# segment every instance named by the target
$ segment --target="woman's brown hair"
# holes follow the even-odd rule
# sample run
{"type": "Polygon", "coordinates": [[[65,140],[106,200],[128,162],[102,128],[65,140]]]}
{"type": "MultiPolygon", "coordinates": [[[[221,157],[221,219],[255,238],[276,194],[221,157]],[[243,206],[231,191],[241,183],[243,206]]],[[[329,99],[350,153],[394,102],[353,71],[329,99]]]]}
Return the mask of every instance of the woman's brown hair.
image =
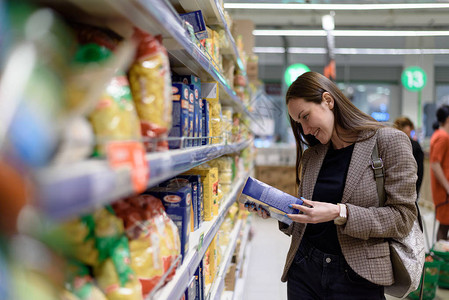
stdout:
{"type": "MultiPolygon", "coordinates": [[[[316,72],[306,72],[297,78],[290,86],[286,94],[286,105],[292,100],[300,98],[307,102],[321,103],[323,93],[328,92],[334,100],[333,114],[335,118],[334,122],[334,126],[337,136],[346,142],[351,143],[367,139],[374,135],[377,129],[385,126],[360,110],[345,96],[333,82],[324,76],[316,72]],[[372,133],[361,138],[361,132],[371,131],[372,133]]],[[[303,151],[303,145],[311,147],[320,143],[313,135],[305,135],[302,127],[300,123],[296,122],[290,117],[291,128],[295,137],[297,151],[296,168],[296,180],[299,185],[299,168],[303,151]]]]}

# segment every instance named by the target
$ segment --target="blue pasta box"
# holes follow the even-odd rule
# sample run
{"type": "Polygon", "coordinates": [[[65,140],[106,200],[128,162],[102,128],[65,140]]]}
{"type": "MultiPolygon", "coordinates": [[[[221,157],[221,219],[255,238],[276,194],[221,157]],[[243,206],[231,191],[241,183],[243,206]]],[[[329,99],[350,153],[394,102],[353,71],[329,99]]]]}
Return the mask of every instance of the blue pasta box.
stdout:
{"type": "MultiPolygon", "coordinates": [[[[189,138],[193,138],[194,136],[194,91],[192,91],[189,87],[189,123],[188,136],[189,138]]],[[[192,145],[193,147],[193,139],[189,139],[187,145],[191,147],[192,145]]]]}
{"type": "Polygon", "coordinates": [[[201,146],[202,144],[202,130],[203,124],[202,120],[203,102],[201,98],[199,98],[197,102],[198,102],[198,138],[199,136],[198,142],[198,146],[201,146]]]}
{"type": "Polygon", "coordinates": [[[164,182],[159,185],[164,187],[168,186],[169,187],[179,187],[183,186],[190,185],[192,192],[192,197],[191,214],[192,216],[191,221],[191,225],[192,231],[196,230],[202,222],[201,216],[202,212],[202,202],[203,204],[202,190],[201,175],[177,175],[177,176],[164,182]]]}
{"type": "Polygon", "coordinates": [[[179,138],[181,139],[177,140],[169,141],[169,149],[177,149],[181,148],[182,144],[181,137],[188,137],[189,113],[189,103],[190,91],[188,86],[181,83],[172,83],[172,101],[173,105],[172,112],[172,127],[169,133],[169,137],[179,138]]]}
{"type": "Polygon", "coordinates": [[[195,278],[197,281],[197,295],[198,295],[197,299],[202,300],[204,300],[204,276],[203,261],[201,258],[199,265],[194,274],[195,278]]]}
{"type": "Polygon", "coordinates": [[[200,78],[195,76],[196,75],[172,75],[172,81],[175,82],[181,82],[187,85],[194,85],[197,87],[199,95],[198,94],[198,98],[201,98],[201,82],[200,78]]]}
{"type": "Polygon", "coordinates": [[[181,19],[182,19],[192,25],[193,28],[196,36],[198,40],[202,40],[203,39],[208,38],[205,21],[204,20],[203,15],[201,10],[196,10],[198,11],[193,11],[188,13],[182,14],[180,14],[181,19]]]}
{"type": "Polygon", "coordinates": [[[289,208],[289,204],[295,204],[302,205],[303,201],[269,185],[251,177],[248,177],[238,201],[244,204],[253,205],[264,208],[266,210],[270,212],[270,216],[286,224],[290,225],[293,221],[284,214],[298,214],[299,212],[297,209],[289,208]]]}
{"type": "Polygon", "coordinates": [[[193,135],[195,138],[193,141],[193,146],[197,146],[201,145],[198,138],[200,136],[199,125],[200,121],[201,123],[199,108],[199,99],[200,101],[198,90],[195,86],[196,85],[189,85],[190,88],[194,95],[194,111],[193,130],[193,135]]]}
{"type": "Polygon", "coordinates": [[[180,234],[182,259],[184,259],[187,253],[189,245],[190,222],[191,206],[192,193],[190,185],[178,187],[155,187],[147,190],[145,193],[150,194],[161,200],[165,208],[167,214],[176,225],[180,234]]]}
{"type": "Polygon", "coordinates": [[[208,145],[210,141],[209,140],[210,129],[209,126],[209,103],[206,99],[202,99],[203,108],[202,109],[202,145],[208,145]]]}

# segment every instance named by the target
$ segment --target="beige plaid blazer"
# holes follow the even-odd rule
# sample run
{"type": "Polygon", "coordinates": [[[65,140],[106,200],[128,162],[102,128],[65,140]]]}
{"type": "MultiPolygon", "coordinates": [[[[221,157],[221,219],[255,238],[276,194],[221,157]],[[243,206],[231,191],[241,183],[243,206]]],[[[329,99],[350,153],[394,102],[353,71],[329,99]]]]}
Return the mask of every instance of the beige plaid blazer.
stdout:
{"type": "MultiPolygon", "coordinates": [[[[402,131],[387,127],[379,129],[373,137],[361,142],[355,143],[341,202],[346,204],[348,209],[348,219],[345,225],[337,226],[337,233],[343,254],[350,267],[358,274],[364,278],[378,285],[390,285],[394,282],[388,242],[384,239],[405,236],[410,230],[417,215],[415,204],[416,194],[417,166],[413,156],[410,140],[402,131]],[[386,198],[385,207],[379,207],[379,202],[373,170],[371,166],[371,153],[377,139],[379,154],[383,161],[384,166],[386,198]]],[[[305,150],[302,161],[301,179],[298,194],[307,199],[312,199],[315,184],[323,161],[329,145],[320,144],[305,150]]],[[[295,223],[289,226],[283,223],[279,224],[281,231],[292,237],[291,243],[282,277],[283,282],[287,281],[287,275],[304,233],[307,224],[295,223]]]]}

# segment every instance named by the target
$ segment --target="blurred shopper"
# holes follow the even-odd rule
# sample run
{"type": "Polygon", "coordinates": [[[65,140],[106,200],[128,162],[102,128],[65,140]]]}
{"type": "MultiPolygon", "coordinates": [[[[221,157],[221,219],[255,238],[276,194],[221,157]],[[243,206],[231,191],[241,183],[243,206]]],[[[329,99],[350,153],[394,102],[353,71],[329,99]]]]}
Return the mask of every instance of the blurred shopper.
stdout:
{"type": "Polygon", "coordinates": [[[416,161],[417,165],[417,172],[418,178],[416,184],[416,188],[417,196],[418,198],[423,178],[423,174],[424,154],[422,149],[418,141],[414,140],[411,135],[412,131],[414,131],[414,125],[412,121],[408,118],[404,116],[397,118],[394,122],[394,127],[404,132],[410,139],[412,147],[414,157],[416,161]]]}
{"type": "MultiPolygon", "coordinates": [[[[417,166],[413,155],[410,140],[403,132],[382,124],[358,109],[347,99],[334,83],[319,73],[307,72],[296,79],[287,91],[286,100],[292,128],[297,143],[297,181],[299,185],[299,195],[307,206],[291,205],[302,213],[287,215],[294,222],[289,226],[280,222],[278,227],[292,238],[281,281],[287,281],[288,299],[385,299],[384,286],[393,284],[394,280],[387,238],[399,238],[407,235],[417,217],[415,202],[416,195],[417,166]],[[375,143],[377,143],[385,174],[386,201],[384,207],[380,207],[376,183],[370,160],[375,143]],[[306,144],[309,148],[302,153],[306,144]]],[[[259,216],[268,217],[267,211],[259,211],[259,216]]]]}
{"type": "Polygon", "coordinates": [[[449,105],[443,105],[436,112],[437,121],[433,126],[435,130],[430,141],[430,155],[431,177],[431,181],[432,195],[435,206],[435,215],[440,224],[437,233],[437,240],[443,239],[447,240],[449,228],[449,201],[448,197],[449,193],[449,105]]]}

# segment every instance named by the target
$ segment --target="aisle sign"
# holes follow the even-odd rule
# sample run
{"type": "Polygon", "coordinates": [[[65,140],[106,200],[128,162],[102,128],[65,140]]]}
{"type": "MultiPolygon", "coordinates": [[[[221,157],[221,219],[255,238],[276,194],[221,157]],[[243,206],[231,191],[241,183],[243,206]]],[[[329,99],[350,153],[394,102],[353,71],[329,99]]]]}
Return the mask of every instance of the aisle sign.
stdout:
{"type": "Polygon", "coordinates": [[[115,169],[122,167],[126,167],[130,168],[131,178],[134,190],[139,193],[144,191],[146,189],[149,178],[149,169],[145,157],[145,149],[141,142],[111,142],[107,144],[107,154],[108,160],[112,168],[115,169]]]}
{"type": "Polygon", "coordinates": [[[302,75],[303,73],[311,71],[309,67],[303,64],[294,64],[289,66],[286,70],[284,74],[284,79],[287,86],[288,87],[296,80],[298,76],[302,75]]]}
{"type": "Polygon", "coordinates": [[[426,85],[427,77],[425,71],[421,68],[416,66],[412,66],[407,68],[402,72],[401,79],[403,85],[407,90],[412,91],[419,91],[426,85]]]}

